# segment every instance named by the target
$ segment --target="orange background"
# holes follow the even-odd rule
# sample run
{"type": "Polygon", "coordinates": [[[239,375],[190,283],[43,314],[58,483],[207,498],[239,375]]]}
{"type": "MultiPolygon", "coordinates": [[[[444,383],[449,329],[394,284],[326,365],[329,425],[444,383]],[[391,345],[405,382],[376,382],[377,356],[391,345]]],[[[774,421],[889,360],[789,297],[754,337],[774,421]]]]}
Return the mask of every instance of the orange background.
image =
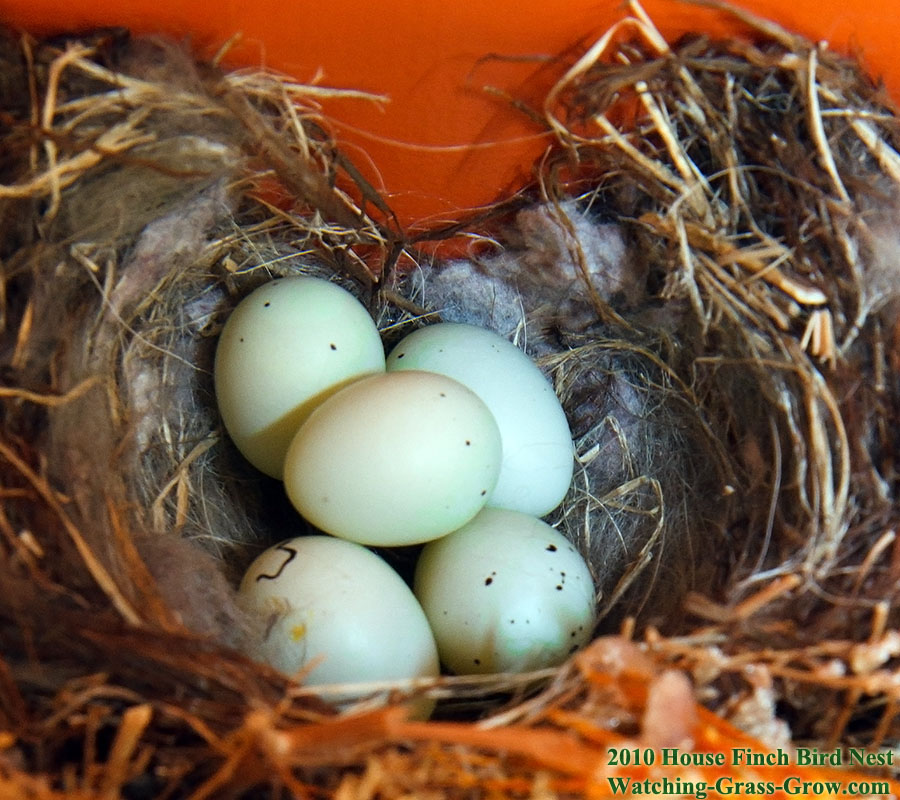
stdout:
{"type": "MultiPolygon", "coordinates": [[[[121,0],[115,3],[86,0],[0,0],[0,20],[38,34],[115,24],[190,40],[197,53],[208,57],[237,32],[243,37],[229,57],[233,65],[268,66],[308,82],[320,74],[323,85],[362,89],[391,97],[383,107],[357,100],[331,100],[324,104],[350,154],[387,195],[405,223],[454,217],[458,211],[491,202],[523,183],[546,143],[537,127],[482,87],[489,84],[536,106],[563,66],[547,59],[588,45],[624,13],[618,0],[461,0],[257,0],[246,4],[233,0],[121,0]]],[[[859,52],[870,72],[883,77],[894,98],[900,97],[900,63],[893,56],[900,27],[895,0],[791,0],[744,0],[743,5],[811,38],[828,40],[835,49],[859,52]]],[[[721,14],[669,0],[645,0],[645,8],[668,38],[689,30],[725,33],[729,24],[721,14]]]]}

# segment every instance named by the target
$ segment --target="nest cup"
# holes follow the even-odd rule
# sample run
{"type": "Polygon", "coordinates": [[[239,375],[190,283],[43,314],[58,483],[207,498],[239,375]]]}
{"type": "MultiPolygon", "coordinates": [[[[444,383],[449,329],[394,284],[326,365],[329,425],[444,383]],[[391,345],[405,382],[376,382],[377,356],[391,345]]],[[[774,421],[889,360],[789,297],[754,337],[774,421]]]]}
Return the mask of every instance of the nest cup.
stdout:
{"type": "MultiPolygon", "coordinates": [[[[0,714],[10,738],[0,740],[0,781],[53,795],[73,786],[127,796],[209,796],[278,787],[298,794],[379,791],[386,797],[428,789],[463,795],[472,777],[510,796],[526,791],[584,793],[616,736],[649,747],[743,741],[727,719],[769,746],[855,744],[879,749],[896,741],[896,544],[897,287],[898,131],[891,103],[853,63],[769,23],[740,14],[745,35],[723,41],[693,36],[668,45],[638,5],[566,70],[538,114],[556,140],[540,163],[534,185],[463,224],[411,236],[331,137],[317,105],[325,92],[268,74],[221,71],[164,42],[114,33],[39,42],[9,35],[3,40],[2,283],[3,323],[0,549],[0,714]],[[572,424],[579,464],[570,494],[550,519],[586,554],[598,583],[602,637],[560,669],[537,675],[438,680],[427,686],[382,687],[358,708],[338,714],[296,677],[280,675],[246,656],[260,632],[234,604],[233,586],[254,554],[302,526],[277,485],[244,463],[220,428],[210,381],[216,334],[235,303],[264,280],[309,273],[338,281],[366,303],[389,345],[412,327],[442,318],[483,323],[520,342],[552,378],[572,424]],[[408,723],[402,699],[425,691],[465,722],[408,723]],[[453,241],[453,257],[433,254],[433,241],[453,241]]],[[[402,572],[410,555],[389,555],[402,572]]]]}

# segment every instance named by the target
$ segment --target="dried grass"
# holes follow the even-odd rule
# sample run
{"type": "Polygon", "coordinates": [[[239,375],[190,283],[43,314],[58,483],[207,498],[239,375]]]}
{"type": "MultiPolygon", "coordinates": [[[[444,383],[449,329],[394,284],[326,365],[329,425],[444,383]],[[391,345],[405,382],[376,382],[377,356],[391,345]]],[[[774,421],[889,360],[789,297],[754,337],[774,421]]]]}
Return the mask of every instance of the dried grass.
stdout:
{"type": "MultiPolygon", "coordinates": [[[[860,440],[859,422],[881,415],[893,389],[881,382],[882,397],[853,395],[852,382],[873,369],[884,375],[885,332],[895,324],[896,272],[886,277],[877,242],[882,219],[896,214],[897,180],[883,165],[893,162],[898,130],[886,99],[848,61],[742,12],[738,14],[761,41],[711,42],[696,36],[671,49],[637,8],[634,13],[575,64],[548,97],[546,111],[564,146],[563,154],[548,166],[549,174],[580,171],[603,176],[594,203],[608,205],[630,218],[637,247],[647,253],[664,301],[690,303],[690,321],[700,326],[690,369],[680,374],[701,404],[727,397],[736,402],[720,441],[772,453],[757,477],[774,495],[756,508],[773,510],[780,528],[792,528],[791,552],[757,552],[744,568],[771,566],[764,579],[790,573],[814,583],[835,575],[837,563],[854,545],[846,540],[870,517],[889,512],[895,483],[893,434],[860,440]],[[739,381],[746,381],[750,407],[740,407],[739,381]],[[619,28],[635,33],[614,46],[619,28]]],[[[754,479],[747,454],[737,459],[744,481],[754,479]]],[[[773,520],[764,520],[770,544],[773,520]]],[[[760,580],[748,573],[742,586],[760,580]]]]}

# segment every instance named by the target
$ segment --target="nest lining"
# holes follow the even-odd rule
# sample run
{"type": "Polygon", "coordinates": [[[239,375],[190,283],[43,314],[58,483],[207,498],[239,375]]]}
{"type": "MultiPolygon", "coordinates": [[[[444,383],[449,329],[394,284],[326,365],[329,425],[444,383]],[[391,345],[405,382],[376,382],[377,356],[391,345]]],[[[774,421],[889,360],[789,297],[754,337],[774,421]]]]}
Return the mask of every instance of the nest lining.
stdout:
{"type": "Polygon", "coordinates": [[[190,789],[198,797],[275,784],[296,792],[466,792],[465,768],[477,763],[480,784],[504,794],[584,792],[614,731],[650,746],[742,735],[696,705],[700,699],[764,741],[892,745],[897,737],[893,659],[900,654],[895,627],[896,434],[888,423],[898,413],[896,301],[897,127],[890,105],[853,64],[756,19],[749,38],[716,43],[697,36],[669,47],[636,5],[631,15],[573,66],[547,99],[545,117],[560,141],[545,161],[532,206],[512,215],[500,207],[470,259],[414,269],[421,256],[325,133],[313,92],[271,76],[220,73],[159,42],[6,40],[2,168],[4,376],[2,430],[2,727],[14,732],[0,758],[0,780],[50,796],[68,786],[156,795],[190,789]],[[383,693],[364,716],[334,715],[311,691],[233,651],[258,635],[233,605],[231,586],[250,555],[297,524],[280,493],[241,464],[216,421],[208,370],[217,329],[236,300],[266,278],[300,271],[338,279],[366,302],[389,341],[423,319],[473,312],[522,340],[553,377],[572,421],[582,468],[555,523],[587,552],[597,574],[607,629],[642,635],[643,650],[620,638],[600,638],[534,694],[537,677],[445,680],[431,690],[459,706],[502,690],[506,707],[482,723],[407,724],[383,693]],[[298,201],[290,207],[271,190],[273,177],[298,201]],[[599,229],[608,245],[593,254],[589,242],[599,229]]]}

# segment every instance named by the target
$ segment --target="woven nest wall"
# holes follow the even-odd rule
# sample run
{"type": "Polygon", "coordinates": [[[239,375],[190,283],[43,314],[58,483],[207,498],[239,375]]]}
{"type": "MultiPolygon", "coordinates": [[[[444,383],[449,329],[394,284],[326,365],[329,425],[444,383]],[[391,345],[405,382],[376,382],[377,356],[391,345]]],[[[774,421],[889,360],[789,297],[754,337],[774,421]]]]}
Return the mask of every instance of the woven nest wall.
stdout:
{"type": "MultiPolygon", "coordinates": [[[[667,44],[636,5],[627,17],[574,63],[534,115],[555,135],[530,187],[473,220],[415,237],[408,235],[334,142],[316,103],[325,91],[266,74],[223,71],[163,42],[113,33],[40,41],[8,35],[2,41],[0,208],[2,367],[0,436],[0,797],[602,797],[611,793],[608,747],[725,749],[860,746],[877,753],[898,746],[898,491],[900,133],[892,104],[855,64],[761,20],[743,17],[747,36],[720,42],[697,36],[667,44]],[[217,332],[238,300],[271,276],[324,275],[350,289],[367,305],[389,345],[415,326],[439,319],[476,321],[520,342],[554,381],[574,434],[579,467],[567,500],[549,519],[585,553],[597,580],[599,621],[596,639],[559,669],[517,676],[457,677],[370,688],[353,708],[334,709],[311,687],[252,660],[258,630],[234,603],[235,584],[254,555],[300,525],[279,487],[244,463],[220,427],[212,391],[211,367],[217,332]],[[431,722],[409,721],[403,700],[422,693],[439,701],[431,722]],[[468,257],[438,258],[432,244],[465,241],[468,257]]],[[[730,768],[705,764],[691,774],[711,782],[730,768]]],[[[770,780],[778,771],[740,767],[742,780],[770,780]]],[[[824,781],[828,768],[793,767],[789,772],[824,781]]],[[[635,777],[673,776],[658,765],[632,769],[635,777]]],[[[410,556],[386,554],[402,573],[410,556]]]]}

